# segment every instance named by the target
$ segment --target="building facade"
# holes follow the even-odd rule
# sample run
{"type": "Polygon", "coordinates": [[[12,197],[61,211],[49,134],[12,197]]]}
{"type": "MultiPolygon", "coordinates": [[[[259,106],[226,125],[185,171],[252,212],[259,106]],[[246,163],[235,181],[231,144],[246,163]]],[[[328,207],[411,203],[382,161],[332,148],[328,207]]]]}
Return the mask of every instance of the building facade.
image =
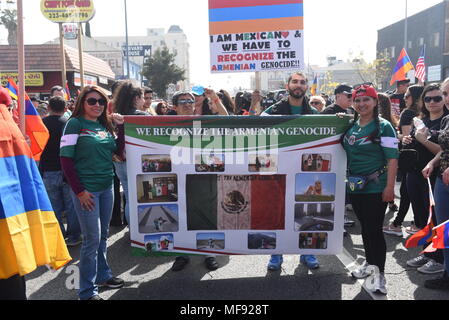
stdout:
{"type": "MultiPolygon", "coordinates": [[[[390,66],[393,71],[399,55],[406,42],[406,50],[413,64],[416,64],[424,45],[426,48],[426,54],[425,58],[426,62],[427,82],[437,82],[449,77],[449,1],[446,0],[434,6],[412,16],[407,18],[407,42],[405,39],[405,19],[397,22],[378,31],[377,53],[379,58],[382,56],[391,58],[390,66]]],[[[382,84],[384,90],[389,89],[389,83],[390,79],[383,79],[382,84]]],[[[413,77],[413,73],[409,74],[413,77]]]]}
{"type": "MultiPolygon", "coordinates": [[[[129,46],[151,46],[151,52],[155,52],[158,48],[167,47],[171,53],[176,53],[175,62],[176,65],[186,70],[185,74],[186,80],[180,82],[178,86],[182,89],[190,88],[190,68],[189,45],[186,35],[179,26],[174,25],[169,28],[167,34],[163,28],[155,28],[147,29],[147,36],[128,36],[128,42],[129,46]]],[[[95,37],[95,39],[106,44],[111,47],[121,50],[126,47],[126,38],[121,36],[119,37],[95,37]]],[[[130,60],[141,66],[143,65],[143,57],[130,57],[130,60]]]]}

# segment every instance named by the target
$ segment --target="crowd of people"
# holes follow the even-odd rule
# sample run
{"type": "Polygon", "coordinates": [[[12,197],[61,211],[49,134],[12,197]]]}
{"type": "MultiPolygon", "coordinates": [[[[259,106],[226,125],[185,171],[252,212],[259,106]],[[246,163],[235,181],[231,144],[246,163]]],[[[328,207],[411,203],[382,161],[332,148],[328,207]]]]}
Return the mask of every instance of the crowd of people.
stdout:
{"type": "MultiPolygon", "coordinates": [[[[403,236],[402,225],[411,204],[414,218],[413,224],[404,231],[412,235],[426,226],[429,213],[429,186],[434,190],[436,203],[433,217],[435,225],[449,220],[449,108],[449,79],[440,84],[431,84],[427,86],[411,85],[409,80],[398,81],[395,93],[379,93],[371,83],[353,86],[341,84],[334,91],[335,98],[332,102],[327,95],[308,96],[309,82],[305,74],[296,71],[288,78],[285,96],[277,101],[271,93],[263,97],[260,91],[240,92],[234,97],[224,90],[196,87],[191,91],[176,92],[170,101],[158,100],[156,105],[152,104],[154,92],[149,88],[139,88],[129,81],[117,81],[111,88],[112,96],[107,96],[99,86],[85,86],[75,101],[65,101],[63,87],[53,87],[48,103],[35,99],[36,107],[49,131],[50,138],[39,163],[39,168],[55,213],[69,247],[82,244],[80,256],[80,283],[79,298],[83,300],[100,300],[98,286],[121,288],[125,281],[114,276],[107,262],[107,238],[110,225],[126,225],[130,221],[126,156],[124,148],[124,116],[217,115],[221,116],[332,115],[351,118],[351,125],[342,136],[341,143],[348,157],[346,210],[353,210],[361,226],[366,262],[351,275],[359,279],[368,278],[370,267],[376,268],[373,292],[387,294],[385,273],[386,245],[384,234],[403,236]],[[398,212],[392,223],[384,221],[387,208],[398,212]],[[394,201],[396,180],[401,182],[399,208],[394,201]],[[123,198],[120,193],[120,184],[123,189],[123,198]],[[67,228],[62,217],[65,213],[67,228]],[[124,216],[121,208],[124,200],[124,216]]],[[[447,249],[417,256],[406,263],[426,274],[442,273],[442,277],[425,281],[425,287],[449,290],[449,254],[447,249]]],[[[301,255],[298,261],[311,269],[319,268],[320,264],[315,255],[301,255]]],[[[273,271],[279,270],[283,262],[283,255],[271,255],[266,269],[273,271]]],[[[172,267],[173,272],[182,270],[189,261],[189,256],[177,256],[172,267]]],[[[218,269],[219,265],[214,256],[206,256],[204,265],[210,270],[218,269]]],[[[8,100],[1,103],[13,109],[13,101],[8,100]]],[[[355,224],[345,216],[345,227],[355,224]]]]}

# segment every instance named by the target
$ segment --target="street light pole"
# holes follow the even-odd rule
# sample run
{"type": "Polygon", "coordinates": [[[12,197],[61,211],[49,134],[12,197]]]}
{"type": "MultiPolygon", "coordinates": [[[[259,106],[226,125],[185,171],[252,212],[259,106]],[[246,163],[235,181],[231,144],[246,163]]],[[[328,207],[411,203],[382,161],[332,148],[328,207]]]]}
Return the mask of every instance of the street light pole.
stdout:
{"type": "Polygon", "coordinates": [[[408,39],[408,0],[405,0],[405,22],[404,39],[404,47],[407,51],[408,39]]]}
{"type": "Polygon", "coordinates": [[[129,46],[128,29],[127,10],[127,0],[124,0],[125,12],[125,21],[126,39],[126,54],[127,72],[127,78],[129,81],[130,77],[130,71],[129,52],[129,46]]]}

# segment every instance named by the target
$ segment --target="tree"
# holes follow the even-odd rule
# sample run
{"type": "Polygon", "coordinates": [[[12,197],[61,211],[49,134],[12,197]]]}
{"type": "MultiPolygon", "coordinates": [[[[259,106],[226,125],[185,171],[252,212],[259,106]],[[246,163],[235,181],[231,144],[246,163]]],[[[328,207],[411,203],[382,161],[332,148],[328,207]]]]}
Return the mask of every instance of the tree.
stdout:
{"type": "Polygon", "coordinates": [[[0,12],[0,25],[3,25],[8,31],[8,44],[11,45],[16,45],[17,43],[17,11],[13,9],[5,9],[0,12]]]}
{"type": "Polygon", "coordinates": [[[174,62],[176,54],[170,53],[167,47],[158,48],[150,58],[144,63],[143,70],[141,74],[150,81],[152,89],[157,93],[159,97],[165,98],[167,89],[170,84],[174,84],[185,79],[185,70],[177,66],[174,62]]]}
{"type": "Polygon", "coordinates": [[[327,71],[325,75],[324,82],[323,80],[324,83],[320,86],[319,91],[328,95],[333,95],[336,88],[339,84],[338,82],[333,81],[333,75],[332,71],[327,71]]]}
{"type": "Polygon", "coordinates": [[[385,90],[384,83],[388,81],[392,71],[390,66],[392,58],[382,53],[377,53],[377,59],[370,63],[367,63],[363,57],[363,54],[354,60],[354,64],[357,68],[358,72],[360,76],[364,82],[372,82],[377,89],[385,90]]]}

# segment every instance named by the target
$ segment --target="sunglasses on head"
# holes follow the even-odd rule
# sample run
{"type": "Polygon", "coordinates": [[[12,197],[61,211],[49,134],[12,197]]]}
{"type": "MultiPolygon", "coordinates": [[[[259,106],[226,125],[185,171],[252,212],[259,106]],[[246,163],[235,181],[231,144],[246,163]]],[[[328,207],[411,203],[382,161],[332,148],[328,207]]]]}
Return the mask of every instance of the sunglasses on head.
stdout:
{"type": "Polygon", "coordinates": [[[98,99],[92,98],[90,98],[86,100],[87,104],[90,106],[95,106],[97,103],[101,106],[106,106],[107,104],[107,100],[102,98],[98,99]]]}
{"type": "Polygon", "coordinates": [[[366,83],[359,84],[354,86],[354,90],[358,90],[358,89],[370,87],[374,87],[374,84],[370,82],[366,82],[366,83]]]}
{"type": "Polygon", "coordinates": [[[189,99],[180,99],[182,100],[178,100],[178,105],[183,105],[192,104],[196,101],[189,99]]]}
{"type": "Polygon", "coordinates": [[[443,101],[443,97],[441,96],[436,96],[432,97],[428,96],[424,98],[424,102],[427,103],[431,103],[432,101],[432,100],[436,103],[441,103],[439,102],[443,101]]]}

